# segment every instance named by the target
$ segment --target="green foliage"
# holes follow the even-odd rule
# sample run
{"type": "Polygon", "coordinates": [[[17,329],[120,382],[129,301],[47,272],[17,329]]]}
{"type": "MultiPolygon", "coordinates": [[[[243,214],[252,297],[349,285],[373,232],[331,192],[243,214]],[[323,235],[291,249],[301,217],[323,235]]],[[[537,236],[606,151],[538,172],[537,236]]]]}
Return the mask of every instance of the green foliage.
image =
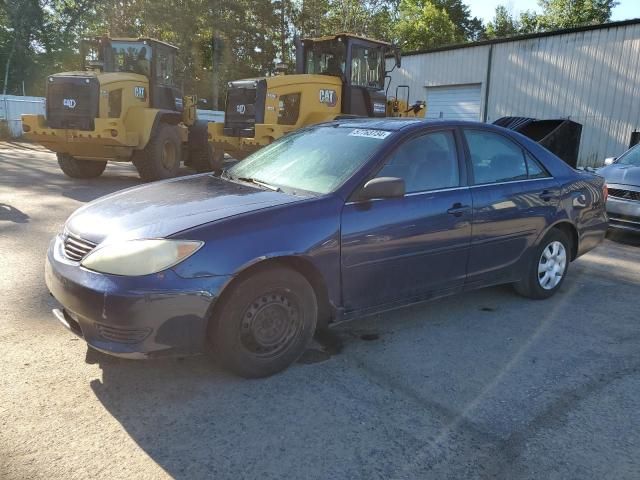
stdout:
{"type": "Polygon", "coordinates": [[[122,0],[0,0],[0,80],[6,93],[21,94],[23,82],[28,95],[44,95],[46,74],[77,69],[80,65],[78,48],[80,38],[102,35],[157,38],[175,45],[180,49],[179,63],[184,66],[181,77],[184,90],[208,99],[217,91],[222,99],[227,81],[274,73],[276,59],[284,60],[292,70],[295,61],[294,36],[320,36],[347,31],[397,43],[405,50],[425,49],[460,42],[604,22],[610,18],[616,0],[540,0],[543,13],[524,12],[516,18],[505,7],[498,7],[495,18],[484,28],[480,19],[472,17],[463,0],[122,0]],[[214,73],[213,38],[216,42],[219,65],[214,73]]]}
{"type": "Polygon", "coordinates": [[[455,25],[458,37],[471,41],[478,40],[484,32],[484,26],[481,19],[475,17],[471,17],[470,10],[468,6],[464,4],[462,0],[431,0],[431,3],[439,9],[444,9],[448,15],[450,19],[455,25]]]}
{"type": "Polygon", "coordinates": [[[609,21],[613,8],[619,3],[615,0],[538,0],[543,12],[538,18],[539,30],[546,31],[556,29],[603,23],[609,21]]]}
{"type": "Polygon", "coordinates": [[[588,25],[601,24],[610,20],[613,8],[619,3],[615,0],[538,0],[543,12],[539,14],[529,11],[525,11],[520,14],[519,18],[515,18],[505,6],[498,6],[493,20],[486,25],[485,38],[499,38],[507,36],[537,32],[542,32],[588,25]]]}
{"type": "Polygon", "coordinates": [[[429,0],[401,0],[399,9],[400,15],[395,30],[398,43],[404,50],[420,50],[463,41],[464,37],[461,32],[452,21],[445,9],[437,6],[429,0]]]}
{"type": "Polygon", "coordinates": [[[499,5],[496,9],[494,19],[487,24],[485,32],[486,38],[502,38],[515,35],[520,33],[520,25],[519,23],[508,10],[505,6],[499,5]]]}

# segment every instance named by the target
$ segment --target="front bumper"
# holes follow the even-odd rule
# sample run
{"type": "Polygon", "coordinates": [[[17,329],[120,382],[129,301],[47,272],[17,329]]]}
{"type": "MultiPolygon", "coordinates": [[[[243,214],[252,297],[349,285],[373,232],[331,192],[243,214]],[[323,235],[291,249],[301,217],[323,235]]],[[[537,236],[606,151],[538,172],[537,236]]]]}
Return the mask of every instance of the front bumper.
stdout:
{"type": "Polygon", "coordinates": [[[634,200],[629,200],[621,198],[609,196],[607,200],[606,208],[609,219],[609,225],[611,228],[636,232],[640,233],[640,201],[634,200]]]}
{"type": "Polygon", "coordinates": [[[113,355],[128,358],[144,358],[157,356],[189,354],[202,352],[206,343],[206,331],[211,310],[220,292],[231,278],[226,276],[186,279],[179,276],[171,269],[156,274],[137,277],[126,277],[102,274],[88,270],[63,256],[60,238],[56,237],[49,247],[45,268],[45,278],[48,289],[64,309],[53,313],[68,329],[85,340],[92,348],[113,355]]]}

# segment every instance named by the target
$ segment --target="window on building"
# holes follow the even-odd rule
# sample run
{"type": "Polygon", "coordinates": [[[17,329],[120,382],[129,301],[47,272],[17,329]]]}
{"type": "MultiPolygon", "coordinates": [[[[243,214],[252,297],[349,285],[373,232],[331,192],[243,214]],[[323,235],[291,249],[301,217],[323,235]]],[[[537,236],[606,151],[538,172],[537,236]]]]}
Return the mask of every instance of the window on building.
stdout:
{"type": "Polygon", "coordinates": [[[399,146],[390,156],[387,162],[376,177],[395,177],[404,179],[407,193],[434,190],[459,186],[459,178],[457,157],[453,133],[449,131],[441,131],[423,135],[410,139],[399,146]]]}

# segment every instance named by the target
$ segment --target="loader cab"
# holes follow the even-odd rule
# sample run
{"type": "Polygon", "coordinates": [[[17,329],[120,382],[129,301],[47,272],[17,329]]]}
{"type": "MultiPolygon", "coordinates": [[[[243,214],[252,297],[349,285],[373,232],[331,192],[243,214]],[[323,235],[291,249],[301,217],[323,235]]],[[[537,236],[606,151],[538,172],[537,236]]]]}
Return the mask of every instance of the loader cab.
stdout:
{"type": "Polygon", "coordinates": [[[178,49],[170,44],[151,39],[122,39],[103,37],[94,39],[84,40],[81,45],[81,52],[84,70],[95,71],[103,73],[132,73],[142,75],[148,79],[150,92],[145,92],[143,87],[138,88],[136,95],[144,98],[149,97],[151,108],[175,111],[182,111],[182,93],[178,85],[176,74],[176,58],[178,49]]]}
{"type": "Polygon", "coordinates": [[[350,34],[343,33],[336,35],[312,39],[303,39],[297,57],[297,73],[327,75],[340,77],[343,83],[342,114],[373,117],[384,117],[386,113],[386,97],[384,91],[386,72],[386,58],[390,53],[395,56],[396,66],[400,66],[400,57],[397,49],[388,43],[350,34]]]}

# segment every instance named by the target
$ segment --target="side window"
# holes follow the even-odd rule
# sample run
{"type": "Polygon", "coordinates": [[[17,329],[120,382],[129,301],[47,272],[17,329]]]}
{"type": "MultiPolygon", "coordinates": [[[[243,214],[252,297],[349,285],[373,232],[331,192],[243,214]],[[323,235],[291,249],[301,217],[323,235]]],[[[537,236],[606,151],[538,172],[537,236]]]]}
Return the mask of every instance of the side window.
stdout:
{"type": "Polygon", "coordinates": [[[501,135],[490,132],[477,130],[465,130],[464,134],[469,148],[475,184],[485,184],[528,179],[527,168],[523,151],[521,147],[501,135]]]}
{"type": "Polygon", "coordinates": [[[156,77],[157,84],[171,86],[175,86],[174,69],[174,55],[160,49],[157,50],[156,77]]]}
{"type": "Polygon", "coordinates": [[[536,178],[545,178],[550,177],[549,173],[529,154],[525,152],[526,161],[527,165],[528,177],[529,179],[536,178]]]}
{"type": "Polygon", "coordinates": [[[278,120],[278,124],[287,125],[295,125],[298,120],[300,107],[300,93],[293,93],[291,94],[281,95],[279,101],[278,120]]]}
{"type": "Polygon", "coordinates": [[[407,193],[426,191],[459,186],[459,178],[457,157],[453,133],[449,131],[441,131],[427,134],[411,139],[403,143],[393,152],[385,165],[376,177],[396,177],[404,179],[407,193]]]}

